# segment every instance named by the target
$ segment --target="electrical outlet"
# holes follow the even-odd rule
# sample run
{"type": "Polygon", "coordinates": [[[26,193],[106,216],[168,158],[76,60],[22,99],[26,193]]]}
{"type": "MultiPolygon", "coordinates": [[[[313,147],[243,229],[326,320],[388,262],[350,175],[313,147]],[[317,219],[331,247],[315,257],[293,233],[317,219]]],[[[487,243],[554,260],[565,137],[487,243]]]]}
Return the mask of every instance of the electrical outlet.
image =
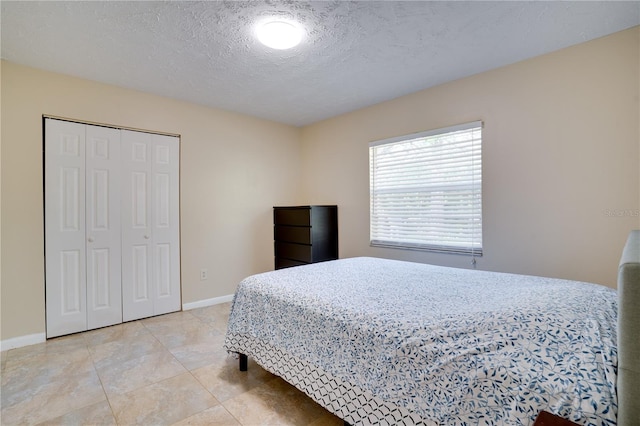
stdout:
{"type": "Polygon", "coordinates": [[[208,274],[207,269],[201,269],[200,274],[200,280],[207,280],[208,276],[208,274]]]}

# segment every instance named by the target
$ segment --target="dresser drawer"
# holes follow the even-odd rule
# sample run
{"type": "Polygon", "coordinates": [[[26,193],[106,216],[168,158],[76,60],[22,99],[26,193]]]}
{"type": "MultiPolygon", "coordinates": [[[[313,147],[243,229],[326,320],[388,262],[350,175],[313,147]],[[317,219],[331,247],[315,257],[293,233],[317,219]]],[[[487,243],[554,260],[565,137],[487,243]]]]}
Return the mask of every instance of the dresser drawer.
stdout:
{"type": "Polygon", "coordinates": [[[338,259],[338,240],[337,229],[338,225],[337,206],[333,205],[299,205],[295,206],[274,206],[273,210],[275,265],[276,269],[323,261],[338,259]]]}
{"type": "Polygon", "coordinates": [[[290,226],[276,225],[274,228],[274,239],[277,241],[290,242],[304,244],[312,244],[311,232],[311,228],[309,227],[290,226]]]}
{"type": "Polygon", "coordinates": [[[275,261],[275,269],[279,269],[291,267],[295,266],[299,266],[308,264],[309,263],[283,258],[276,258],[275,261]]]}
{"type": "Polygon", "coordinates": [[[278,225],[311,226],[311,219],[310,208],[278,208],[274,210],[274,224],[278,225]]]}
{"type": "Polygon", "coordinates": [[[275,254],[276,258],[285,258],[305,262],[312,263],[312,250],[311,246],[299,244],[275,241],[275,254]]]}

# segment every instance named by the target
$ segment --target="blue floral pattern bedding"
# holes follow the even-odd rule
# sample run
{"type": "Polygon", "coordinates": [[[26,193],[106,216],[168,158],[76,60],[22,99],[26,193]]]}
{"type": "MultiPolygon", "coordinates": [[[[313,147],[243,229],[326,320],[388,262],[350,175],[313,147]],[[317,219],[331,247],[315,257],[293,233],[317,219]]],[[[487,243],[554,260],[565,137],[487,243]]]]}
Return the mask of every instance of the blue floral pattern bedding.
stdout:
{"type": "MultiPolygon", "coordinates": [[[[227,350],[260,357],[261,348],[268,348],[326,375],[361,390],[372,399],[379,400],[421,419],[424,424],[453,425],[487,424],[504,425],[531,425],[540,410],[546,410],[585,425],[614,425],[616,417],[616,389],[617,345],[616,340],[617,292],[599,285],[539,277],[460,269],[374,258],[352,258],[285,269],[252,276],[242,281],[234,298],[225,345],[227,350]]],[[[267,369],[286,378],[286,367],[269,365],[267,369]]],[[[357,415],[350,415],[351,420],[357,422],[357,415]]]]}

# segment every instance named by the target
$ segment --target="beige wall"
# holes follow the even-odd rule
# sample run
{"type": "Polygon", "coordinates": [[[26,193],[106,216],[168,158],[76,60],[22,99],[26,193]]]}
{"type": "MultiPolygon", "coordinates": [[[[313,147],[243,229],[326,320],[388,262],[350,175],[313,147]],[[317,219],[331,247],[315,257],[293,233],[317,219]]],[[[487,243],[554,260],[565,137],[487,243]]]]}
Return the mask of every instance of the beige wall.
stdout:
{"type": "Polygon", "coordinates": [[[469,257],[369,247],[368,142],[483,119],[483,212],[484,256],[478,260],[478,268],[591,281],[615,287],[618,259],[629,229],[640,228],[640,218],[636,215],[640,205],[639,68],[640,32],[637,27],[617,34],[495,70],[449,83],[306,127],[302,134],[303,178],[308,202],[339,204],[340,256],[345,257],[367,255],[466,267],[470,267],[469,257]]]}
{"type": "Polygon", "coordinates": [[[124,89],[2,62],[1,82],[2,142],[1,184],[2,212],[1,340],[45,332],[43,249],[42,152],[42,114],[53,115],[95,122],[172,133],[181,135],[181,238],[182,300],[186,303],[232,294],[237,284],[244,276],[272,269],[273,261],[271,209],[273,205],[294,203],[298,192],[300,130],[288,126],[124,89]],[[199,281],[200,268],[208,268],[209,280],[199,281]]]}
{"type": "Polygon", "coordinates": [[[478,268],[586,280],[615,286],[617,261],[628,230],[640,227],[640,218],[624,213],[640,210],[639,28],[633,29],[558,52],[443,85],[300,129],[226,112],[3,62],[1,69],[1,277],[1,340],[45,332],[42,189],[42,114],[47,114],[122,126],[181,134],[181,227],[183,304],[231,294],[242,277],[272,268],[271,206],[278,204],[305,203],[339,204],[340,257],[371,255],[456,266],[470,267],[470,258],[368,247],[368,142],[479,119],[485,122],[483,156],[484,255],[478,262],[478,268]],[[200,268],[209,269],[209,281],[199,281],[200,268]]]}

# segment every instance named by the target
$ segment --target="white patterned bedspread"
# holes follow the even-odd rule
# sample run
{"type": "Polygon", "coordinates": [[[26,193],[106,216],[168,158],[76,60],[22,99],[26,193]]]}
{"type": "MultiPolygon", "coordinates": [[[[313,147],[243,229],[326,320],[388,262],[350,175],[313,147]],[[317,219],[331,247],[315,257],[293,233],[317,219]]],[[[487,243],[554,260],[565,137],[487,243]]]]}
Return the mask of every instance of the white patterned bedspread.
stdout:
{"type": "Polygon", "coordinates": [[[225,347],[231,351],[247,353],[237,342],[246,341],[278,351],[365,391],[377,398],[408,410],[421,418],[427,424],[450,425],[531,425],[539,411],[545,409],[581,424],[614,426],[616,417],[616,395],[617,345],[616,340],[617,292],[599,285],[538,277],[459,269],[373,258],[351,258],[280,270],[251,276],[242,281],[235,296],[229,321],[225,347]]]}

